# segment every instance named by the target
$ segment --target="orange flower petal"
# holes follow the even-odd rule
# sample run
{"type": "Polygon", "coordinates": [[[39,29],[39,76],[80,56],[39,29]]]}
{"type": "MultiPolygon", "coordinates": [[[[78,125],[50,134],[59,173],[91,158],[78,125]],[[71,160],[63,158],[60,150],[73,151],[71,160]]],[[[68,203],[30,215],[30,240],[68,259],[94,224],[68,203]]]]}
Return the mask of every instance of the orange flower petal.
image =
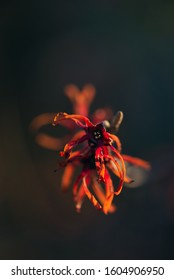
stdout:
{"type": "MultiPolygon", "coordinates": [[[[115,161],[111,160],[109,161],[108,161],[107,165],[110,169],[116,176],[120,178],[120,172],[118,172],[117,165],[116,167],[115,161]]],[[[126,175],[125,174],[124,181],[126,183],[132,183],[134,180],[130,178],[126,175]]]]}
{"type": "Polygon", "coordinates": [[[114,188],[113,185],[112,180],[108,171],[107,170],[106,168],[105,171],[105,183],[106,193],[106,197],[107,197],[112,193],[114,192],[114,188]]]}
{"type": "Polygon", "coordinates": [[[35,117],[30,124],[30,128],[32,131],[36,131],[40,129],[42,127],[46,125],[51,124],[53,119],[55,115],[55,113],[45,113],[41,114],[35,117]]]}
{"type": "Polygon", "coordinates": [[[114,197],[114,193],[111,193],[106,199],[104,204],[103,207],[103,211],[106,215],[108,213],[111,208],[111,205],[114,197]]]}
{"type": "MultiPolygon", "coordinates": [[[[99,183],[97,181],[94,175],[92,177],[92,187],[99,201],[103,206],[106,200],[106,196],[103,189],[99,183]]],[[[113,213],[116,211],[116,206],[113,204],[112,203],[108,209],[108,212],[113,213]]]]}
{"type": "Polygon", "coordinates": [[[69,157],[71,152],[74,147],[75,147],[79,144],[87,140],[88,138],[88,137],[86,134],[81,137],[75,139],[77,140],[73,140],[69,141],[70,142],[66,144],[64,148],[64,151],[62,152],[60,152],[60,156],[62,156],[69,157]]]}
{"type": "Polygon", "coordinates": [[[92,195],[88,188],[86,182],[85,178],[83,178],[83,182],[84,186],[83,184],[84,190],[87,196],[91,202],[97,210],[101,210],[102,208],[102,207],[98,201],[96,199],[93,194],[92,195]]]}
{"type": "Polygon", "coordinates": [[[110,138],[116,143],[118,151],[121,152],[121,147],[122,149],[121,144],[121,143],[119,139],[116,135],[112,134],[109,134],[110,138]]]}
{"type": "Polygon", "coordinates": [[[91,84],[86,84],[83,88],[83,89],[81,93],[85,98],[85,100],[88,106],[89,106],[93,99],[94,99],[96,90],[94,86],[91,84]]]}
{"type": "MultiPolygon", "coordinates": [[[[121,191],[123,186],[124,180],[126,173],[126,169],[124,161],[122,157],[118,151],[112,146],[110,146],[110,147],[115,154],[118,159],[120,160],[121,164],[122,171],[120,175],[121,175],[120,180],[120,181],[117,191],[114,192],[116,193],[114,194],[119,195],[121,191]]],[[[117,169],[119,165],[117,161],[116,160],[114,161],[117,167],[117,169]]],[[[119,172],[119,169],[118,170],[119,172]]]]}
{"type": "Polygon", "coordinates": [[[76,211],[79,212],[80,212],[82,204],[83,204],[84,196],[85,198],[85,193],[83,185],[83,181],[82,183],[77,194],[74,198],[76,207],[76,211]]]}
{"type": "Polygon", "coordinates": [[[72,114],[70,115],[66,113],[62,112],[61,112],[57,114],[54,118],[53,124],[54,126],[59,124],[62,121],[69,119],[73,121],[79,126],[82,128],[88,127],[92,127],[94,126],[87,117],[81,116],[83,115],[78,115],[72,114]]]}
{"type": "Polygon", "coordinates": [[[72,178],[75,167],[74,165],[70,164],[69,164],[65,167],[63,175],[62,174],[61,185],[63,191],[66,191],[70,185],[72,178]]]}
{"type": "Polygon", "coordinates": [[[57,150],[61,149],[65,144],[68,140],[68,137],[60,138],[56,138],[48,135],[44,133],[38,133],[35,138],[37,144],[38,144],[42,147],[48,149],[56,151],[57,150]]]}
{"type": "Polygon", "coordinates": [[[107,214],[109,209],[110,209],[112,202],[112,201],[114,197],[114,189],[112,180],[108,171],[107,170],[106,168],[105,173],[105,182],[106,194],[106,198],[105,202],[103,206],[103,210],[105,214],[107,214]]]}
{"type": "Polygon", "coordinates": [[[85,170],[83,170],[77,178],[73,186],[73,194],[75,199],[76,196],[78,191],[78,187],[80,182],[83,178],[85,175],[86,177],[87,171],[85,170]]]}
{"type": "Polygon", "coordinates": [[[73,103],[76,97],[77,97],[80,92],[79,88],[76,86],[72,84],[68,84],[70,85],[65,86],[64,91],[66,96],[67,96],[73,103]]]}
{"type": "Polygon", "coordinates": [[[134,165],[136,165],[143,168],[148,169],[150,169],[151,168],[150,163],[146,161],[139,158],[137,158],[130,156],[126,155],[122,155],[122,158],[126,161],[134,165]]]}
{"type": "Polygon", "coordinates": [[[108,155],[106,155],[105,158],[108,159],[116,165],[118,173],[117,174],[120,180],[119,184],[117,188],[117,191],[114,192],[116,193],[114,194],[119,195],[122,189],[124,181],[125,175],[123,168],[120,168],[123,166],[120,166],[120,165],[116,159],[112,156],[108,155]]]}

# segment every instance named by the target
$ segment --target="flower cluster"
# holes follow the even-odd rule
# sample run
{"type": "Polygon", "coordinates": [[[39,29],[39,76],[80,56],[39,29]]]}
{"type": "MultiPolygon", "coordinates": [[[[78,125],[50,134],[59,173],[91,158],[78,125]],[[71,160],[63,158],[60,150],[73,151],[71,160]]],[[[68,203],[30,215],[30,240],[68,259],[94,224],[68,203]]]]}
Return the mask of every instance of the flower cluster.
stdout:
{"type": "Polygon", "coordinates": [[[38,116],[33,119],[30,125],[30,129],[36,133],[36,143],[47,149],[56,150],[61,150],[64,146],[64,150],[60,152],[60,156],[64,159],[59,165],[64,168],[61,180],[61,186],[62,190],[67,190],[71,184],[76,167],[81,166],[81,172],[74,183],[73,192],[76,209],[79,212],[86,196],[88,197],[96,209],[103,211],[105,214],[114,212],[117,208],[112,202],[115,195],[119,195],[122,189],[124,183],[130,184],[133,180],[127,176],[126,171],[127,163],[147,169],[150,167],[149,163],[141,159],[122,154],[120,140],[116,135],[123,118],[123,114],[120,110],[114,117],[111,109],[107,108],[101,108],[96,110],[90,117],[91,121],[89,119],[89,108],[92,101],[95,96],[95,89],[93,85],[87,83],[81,90],[76,86],[71,84],[64,88],[65,95],[69,98],[73,106],[73,114],[59,113],[56,116],[55,113],[45,113],[38,116]],[[44,132],[43,127],[52,123],[52,121],[54,126],[61,124],[69,130],[69,134],[62,137],[54,137],[44,132]],[[111,177],[111,171],[119,180],[118,186],[114,187],[111,177]]]}
{"type": "MultiPolygon", "coordinates": [[[[66,168],[62,181],[62,185],[64,189],[68,187],[75,167],[78,164],[82,165],[82,170],[75,182],[73,188],[73,193],[77,211],[80,211],[85,196],[87,196],[97,210],[101,210],[106,214],[109,212],[114,212],[116,208],[112,203],[114,195],[119,195],[122,189],[124,182],[131,183],[132,181],[126,174],[126,168],[125,163],[126,161],[144,168],[148,168],[150,167],[149,163],[141,159],[121,154],[121,144],[119,138],[115,135],[107,131],[106,127],[111,128],[108,122],[101,122],[97,124],[93,124],[87,117],[80,115],[73,114],[69,115],[70,114],[59,112],[54,118],[53,125],[55,126],[65,121],[69,120],[73,121],[76,125],[82,129],[82,130],[75,134],[73,138],[65,145],[64,150],[59,154],[66,159],[61,165],[66,168]],[[119,183],[115,189],[110,175],[110,170],[119,178],[119,183]]],[[[114,121],[115,131],[118,127],[122,118],[122,114],[120,111],[114,121]]]]}

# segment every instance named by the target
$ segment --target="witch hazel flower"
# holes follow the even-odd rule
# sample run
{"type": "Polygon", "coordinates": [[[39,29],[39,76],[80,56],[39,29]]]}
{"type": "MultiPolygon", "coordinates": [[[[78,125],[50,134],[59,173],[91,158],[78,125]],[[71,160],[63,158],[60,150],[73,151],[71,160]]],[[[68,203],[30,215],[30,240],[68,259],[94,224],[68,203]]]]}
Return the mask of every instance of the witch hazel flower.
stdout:
{"type": "MultiPolygon", "coordinates": [[[[149,163],[141,159],[121,154],[121,144],[119,138],[106,130],[106,122],[102,122],[97,124],[92,123],[87,117],[81,115],[71,114],[71,115],[61,112],[54,117],[53,125],[55,126],[65,121],[70,120],[83,130],[74,136],[65,146],[63,151],[60,152],[60,156],[65,158],[65,162],[63,164],[66,168],[66,175],[67,185],[68,185],[74,169],[75,165],[79,163],[82,164],[82,171],[75,183],[73,188],[74,198],[76,204],[76,208],[79,212],[85,196],[87,196],[97,210],[101,210],[106,214],[109,212],[113,212],[115,209],[112,203],[114,195],[119,195],[122,189],[124,182],[131,183],[133,180],[126,175],[126,169],[125,162],[127,161],[144,168],[148,168],[150,167],[149,163]],[[115,189],[110,175],[110,170],[119,178],[119,183],[115,189]],[[78,150],[81,144],[83,144],[82,148],[78,150]],[[91,192],[89,185],[93,186],[91,192]],[[104,184],[104,189],[100,186],[104,184]]],[[[117,116],[117,120],[114,121],[115,129],[121,122],[121,117],[117,116]]]]}

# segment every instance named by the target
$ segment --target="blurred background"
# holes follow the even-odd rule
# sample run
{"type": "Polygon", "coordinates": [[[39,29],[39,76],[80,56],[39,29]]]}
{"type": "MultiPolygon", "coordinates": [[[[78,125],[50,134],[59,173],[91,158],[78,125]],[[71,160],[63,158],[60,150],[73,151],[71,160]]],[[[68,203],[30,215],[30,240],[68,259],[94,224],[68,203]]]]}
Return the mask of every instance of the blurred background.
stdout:
{"type": "MultiPolygon", "coordinates": [[[[174,259],[174,132],[173,128],[174,110],[174,74],[174,2],[158,0],[145,1],[129,0],[47,1],[17,1],[1,1],[0,16],[1,41],[0,48],[0,69],[1,73],[0,94],[0,236],[0,259],[174,259]],[[92,83],[96,88],[96,96],[90,108],[91,113],[100,107],[109,106],[113,111],[122,110],[124,114],[124,120],[119,132],[119,136],[122,142],[124,153],[143,158],[151,162],[152,168],[146,181],[138,188],[124,188],[121,194],[114,201],[118,208],[117,213],[106,215],[96,211],[86,198],[80,214],[76,214],[71,191],[65,194],[60,191],[61,173],[54,173],[58,160],[58,152],[44,149],[37,145],[29,128],[32,119],[41,113],[63,111],[71,113],[72,107],[63,90],[66,85],[71,83],[81,88],[85,83],[92,83]]],[[[49,127],[48,132],[61,136],[68,132],[64,129],[49,127]]]]}

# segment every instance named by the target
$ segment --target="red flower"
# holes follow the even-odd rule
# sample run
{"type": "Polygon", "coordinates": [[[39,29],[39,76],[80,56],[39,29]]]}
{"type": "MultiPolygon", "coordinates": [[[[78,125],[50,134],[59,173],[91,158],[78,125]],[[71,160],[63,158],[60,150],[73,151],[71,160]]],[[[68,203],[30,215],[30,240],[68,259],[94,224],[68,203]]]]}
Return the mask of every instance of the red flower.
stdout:
{"type": "Polygon", "coordinates": [[[70,115],[61,112],[55,116],[53,124],[54,126],[68,119],[76,123],[76,125],[83,129],[85,131],[79,133],[64,146],[64,151],[59,154],[66,158],[65,166],[72,165],[68,172],[72,174],[73,165],[75,162],[79,162],[83,164],[82,171],[75,183],[73,190],[75,197],[76,207],[79,211],[85,195],[89,198],[92,203],[97,209],[101,209],[106,214],[110,211],[112,211],[112,202],[114,195],[119,195],[122,189],[124,182],[130,183],[132,180],[126,176],[125,160],[146,168],[150,167],[148,163],[142,160],[130,157],[131,156],[121,155],[121,144],[119,139],[117,136],[106,131],[103,122],[95,125],[86,117],[79,115],[70,115]],[[119,184],[115,190],[108,169],[110,169],[120,180],[119,184]],[[91,192],[88,187],[90,181],[94,181],[96,171],[97,173],[98,188],[93,182],[92,187],[93,191],[97,194],[98,200],[96,198],[91,192]],[[72,152],[79,144],[86,142],[86,144],[82,150],[72,152]],[[104,183],[105,187],[105,192],[99,187],[99,183],[104,183]],[[113,147],[115,143],[117,147],[113,147]],[[79,183],[80,185],[78,190],[79,183]]]}
{"type": "Polygon", "coordinates": [[[83,151],[85,152],[80,151],[72,152],[68,159],[61,165],[65,167],[65,172],[62,179],[64,180],[66,177],[66,183],[70,184],[72,173],[71,171],[74,171],[75,166],[81,164],[82,166],[82,170],[80,174],[75,181],[73,188],[73,194],[77,212],[80,212],[81,207],[84,200],[85,196],[87,196],[97,210],[102,210],[106,214],[109,212],[113,213],[116,209],[115,205],[112,204],[114,194],[114,190],[113,186],[110,182],[110,176],[108,176],[108,172],[105,168],[105,178],[106,176],[105,191],[101,184],[97,181],[97,177],[95,165],[95,158],[93,154],[92,154],[90,150],[83,151]],[[109,189],[112,189],[112,194],[110,194],[109,189]]]}
{"type": "Polygon", "coordinates": [[[103,124],[104,123],[100,123],[95,125],[86,117],[79,115],[70,115],[61,112],[56,115],[54,119],[53,125],[56,125],[65,120],[70,119],[76,123],[79,127],[84,128],[85,134],[78,137],[73,138],[69,143],[65,145],[64,150],[60,155],[69,158],[71,151],[79,144],[88,141],[88,145],[94,153],[95,159],[95,163],[96,167],[99,177],[99,181],[104,181],[104,170],[105,166],[104,161],[107,160],[111,160],[116,161],[116,165],[117,163],[116,158],[120,160],[121,162],[120,177],[124,179],[125,167],[124,162],[119,152],[117,151],[121,150],[121,145],[118,137],[107,132],[103,124]],[[114,140],[117,145],[117,149],[115,149],[113,145],[114,140]],[[115,155],[115,160],[111,153],[111,152],[115,155]]]}

